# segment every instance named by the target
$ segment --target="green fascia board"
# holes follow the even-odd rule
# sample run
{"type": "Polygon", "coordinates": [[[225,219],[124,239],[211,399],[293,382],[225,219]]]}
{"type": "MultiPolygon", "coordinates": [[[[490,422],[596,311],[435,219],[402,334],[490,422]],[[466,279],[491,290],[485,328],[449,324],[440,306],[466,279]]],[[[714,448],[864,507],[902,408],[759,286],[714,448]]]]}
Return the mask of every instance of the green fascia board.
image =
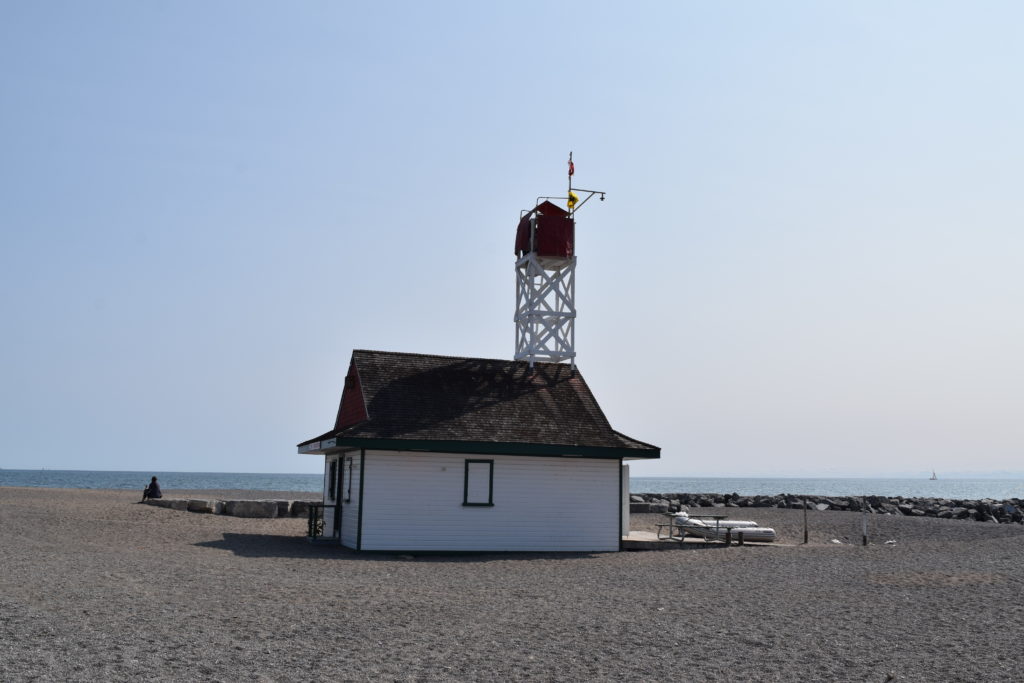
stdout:
{"type": "Polygon", "coordinates": [[[340,450],[359,449],[483,454],[490,455],[513,455],[559,457],[581,457],[603,459],[660,459],[660,448],[643,449],[520,443],[427,440],[350,437],[338,437],[320,442],[320,447],[310,448],[311,444],[299,449],[302,454],[323,454],[340,450]]]}

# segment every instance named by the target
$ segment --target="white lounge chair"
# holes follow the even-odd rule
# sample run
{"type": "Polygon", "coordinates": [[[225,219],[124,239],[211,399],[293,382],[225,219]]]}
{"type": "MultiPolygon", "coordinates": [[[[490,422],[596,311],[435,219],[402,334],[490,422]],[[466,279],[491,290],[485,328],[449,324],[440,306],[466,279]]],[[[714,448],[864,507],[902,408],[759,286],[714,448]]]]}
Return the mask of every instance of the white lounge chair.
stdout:
{"type": "Polygon", "coordinates": [[[742,533],[744,542],[771,542],[777,539],[774,528],[762,527],[753,522],[744,520],[718,520],[711,522],[692,518],[687,515],[677,515],[673,522],[683,533],[709,541],[726,541],[731,532],[731,539],[738,542],[740,533],[742,533]]]}

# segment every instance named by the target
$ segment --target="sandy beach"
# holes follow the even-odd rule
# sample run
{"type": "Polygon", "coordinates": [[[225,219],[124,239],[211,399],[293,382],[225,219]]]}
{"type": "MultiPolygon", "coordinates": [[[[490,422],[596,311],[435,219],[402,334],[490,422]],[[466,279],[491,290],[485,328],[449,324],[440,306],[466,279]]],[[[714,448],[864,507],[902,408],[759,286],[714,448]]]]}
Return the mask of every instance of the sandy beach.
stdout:
{"type": "MultiPolygon", "coordinates": [[[[1020,680],[1024,675],[1020,635],[1024,626],[1024,526],[872,515],[869,547],[861,547],[858,513],[811,512],[809,545],[802,545],[802,511],[748,508],[735,514],[776,528],[784,545],[599,554],[376,555],[307,544],[304,519],[249,519],[198,514],[138,505],[139,492],[0,488],[0,669],[3,681],[102,680],[427,680],[928,681],[1020,680]]],[[[633,515],[633,528],[652,531],[660,515],[633,515]]],[[[207,497],[277,497],[266,492],[205,492],[207,497]]]]}

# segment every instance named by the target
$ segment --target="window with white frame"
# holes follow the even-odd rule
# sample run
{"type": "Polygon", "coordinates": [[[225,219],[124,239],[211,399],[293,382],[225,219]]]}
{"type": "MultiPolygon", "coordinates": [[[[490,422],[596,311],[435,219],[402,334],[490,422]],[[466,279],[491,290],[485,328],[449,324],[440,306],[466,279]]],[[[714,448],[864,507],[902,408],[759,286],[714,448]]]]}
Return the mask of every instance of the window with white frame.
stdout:
{"type": "Polygon", "coordinates": [[[493,482],[494,460],[483,460],[469,459],[465,461],[463,506],[493,506],[493,482]]]}

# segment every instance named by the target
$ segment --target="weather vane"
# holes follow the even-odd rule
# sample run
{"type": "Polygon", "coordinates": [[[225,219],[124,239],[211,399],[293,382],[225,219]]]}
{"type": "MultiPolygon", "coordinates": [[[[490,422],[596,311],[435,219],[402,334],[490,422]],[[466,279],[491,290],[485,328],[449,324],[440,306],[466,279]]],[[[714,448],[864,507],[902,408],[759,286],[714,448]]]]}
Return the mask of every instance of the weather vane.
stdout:
{"type": "Polygon", "coordinates": [[[568,162],[568,192],[566,197],[557,197],[545,196],[537,197],[537,205],[543,200],[565,200],[568,208],[571,215],[590,199],[595,195],[599,195],[601,201],[605,200],[606,192],[573,187],[573,178],[575,171],[572,152],[570,150],[568,162]],[[585,195],[581,201],[578,193],[584,193],[585,195]]]}

